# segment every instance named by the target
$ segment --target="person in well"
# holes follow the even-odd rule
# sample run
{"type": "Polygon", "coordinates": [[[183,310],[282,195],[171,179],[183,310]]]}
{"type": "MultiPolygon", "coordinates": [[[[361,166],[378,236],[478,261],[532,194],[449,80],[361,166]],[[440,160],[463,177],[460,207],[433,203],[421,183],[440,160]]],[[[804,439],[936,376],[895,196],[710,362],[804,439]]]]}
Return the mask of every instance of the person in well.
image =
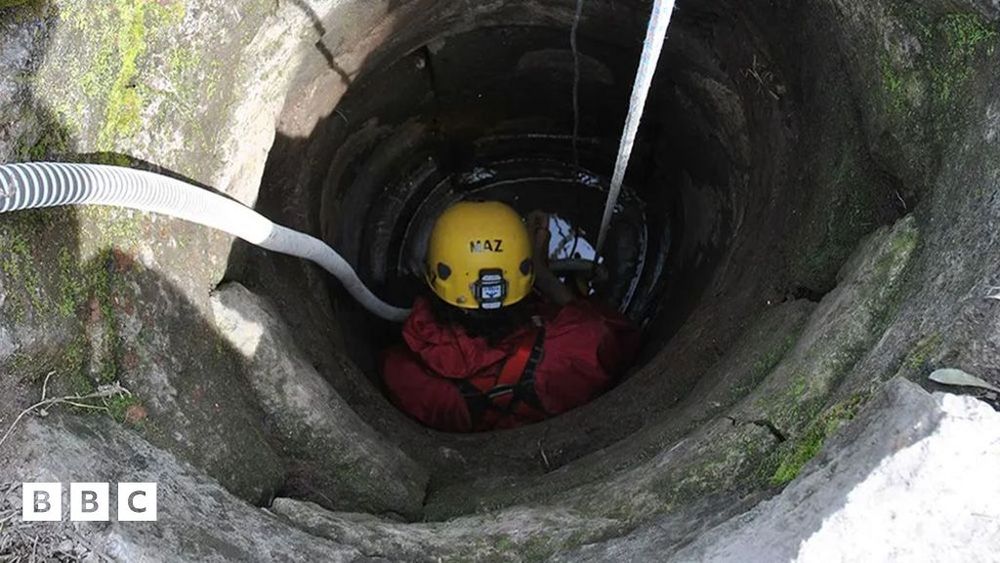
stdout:
{"type": "Polygon", "coordinates": [[[610,387],[632,361],[638,345],[638,328],[628,319],[592,299],[578,296],[548,268],[548,216],[534,211],[527,224],[515,210],[500,202],[459,202],[444,210],[433,226],[426,259],[426,281],[431,291],[417,299],[402,331],[404,344],[387,349],[382,359],[383,378],[392,402],[401,410],[430,428],[452,432],[474,432],[510,428],[537,422],[585,404],[610,387]]]}

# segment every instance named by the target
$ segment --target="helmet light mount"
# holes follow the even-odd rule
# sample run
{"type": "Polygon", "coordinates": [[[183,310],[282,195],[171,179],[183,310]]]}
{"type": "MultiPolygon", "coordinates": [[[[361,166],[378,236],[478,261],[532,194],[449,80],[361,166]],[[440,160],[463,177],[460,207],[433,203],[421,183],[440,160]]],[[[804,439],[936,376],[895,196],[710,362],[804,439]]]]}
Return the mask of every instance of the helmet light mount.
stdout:
{"type": "Polygon", "coordinates": [[[477,281],[472,284],[472,292],[476,299],[481,309],[488,310],[493,310],[500,309],[507,296],[508,285],[501,269],[491,268],[480,270],[477,281]]]}

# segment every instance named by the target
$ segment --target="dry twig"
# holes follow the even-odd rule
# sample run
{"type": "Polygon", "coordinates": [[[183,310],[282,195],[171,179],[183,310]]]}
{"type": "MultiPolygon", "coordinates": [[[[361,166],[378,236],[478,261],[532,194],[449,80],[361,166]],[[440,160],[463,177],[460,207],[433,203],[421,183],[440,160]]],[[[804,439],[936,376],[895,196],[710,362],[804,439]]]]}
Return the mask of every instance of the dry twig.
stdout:
{"type": "Polygon", "coordinates": [[[11,424],[0,440],[1,447],[12,433],[17,425],[24,416],[38,409],[58,404],[66,404],[79,407],[108,411],[107,407],[89,404],[81,402],[93,399],[105,399],[120,396],[131,396],[131,392],[116,382],[112,384],[99,386],[96,392],[83,395],[75,395],[45,399],[48,380],[52,373],[47,376],[43,385],[42,400],[21,411],[11,424]]]}
{"type": "Polygon", "coordinates": [[[754,55],[751,66],[743,71],[744,76],[754,79],[758,85],[758,93],[766,93],[776,100],[780,100],[780,96],[774,87],[775,77],[773,73],[760,64],[756,55],[754,55]]]}
{"type": "Polygon", "coordinates": [[[546,471],[550,470],[550,463],[540,439],[537,443],[542,460],[546,471]]]}

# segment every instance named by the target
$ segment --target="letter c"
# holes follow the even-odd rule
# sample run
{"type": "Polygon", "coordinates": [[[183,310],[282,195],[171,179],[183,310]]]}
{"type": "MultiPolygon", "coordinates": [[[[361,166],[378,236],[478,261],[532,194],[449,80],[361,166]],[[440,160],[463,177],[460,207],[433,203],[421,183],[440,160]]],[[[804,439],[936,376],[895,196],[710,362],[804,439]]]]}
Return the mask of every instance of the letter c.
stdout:
{"type": "Polygon", "coordinates": [[[140,496],[146,497],[146,491],[133,491],[128,497],[128,505],[130,510],[135,513],[141,513],[146,512],[147,509],[145,507],[141,508],[137,508],[134,502],[135,497],[140,496]]]}

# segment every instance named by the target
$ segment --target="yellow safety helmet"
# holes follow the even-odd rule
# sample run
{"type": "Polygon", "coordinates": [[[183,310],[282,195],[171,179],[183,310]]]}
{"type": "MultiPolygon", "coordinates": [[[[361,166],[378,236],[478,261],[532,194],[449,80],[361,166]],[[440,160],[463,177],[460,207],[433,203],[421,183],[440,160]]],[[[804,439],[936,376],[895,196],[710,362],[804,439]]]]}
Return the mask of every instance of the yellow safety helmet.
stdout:
{"type": "Polygon", "coordinates": [[[466,309],[497,309],[519,302],[530,293],[534,282],[534,273],[532,265],[532,242],[527,228],[520,215],[508,205],[498,202],[459,202],[446,209],[436,220],[430,236],[427,257],[426,280],[436,295],[449,304],[466,309]]]}

